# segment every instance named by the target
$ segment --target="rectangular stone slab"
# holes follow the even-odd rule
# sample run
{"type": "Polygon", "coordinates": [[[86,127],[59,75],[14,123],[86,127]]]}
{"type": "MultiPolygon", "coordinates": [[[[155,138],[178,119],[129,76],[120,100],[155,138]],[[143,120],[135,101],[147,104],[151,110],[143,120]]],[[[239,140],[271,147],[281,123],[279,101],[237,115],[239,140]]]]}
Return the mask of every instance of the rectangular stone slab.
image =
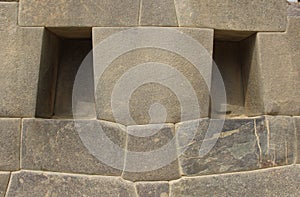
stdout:
{"type": "Polygon", "coordinates": [[[297,149],[297,154],[296,152],[297,156],[297,161],[295,162],[300,163],[300,117],[295,117],[294,119],[296,130],[295,129],[296,134],[297,144],[296,143],[297,149]]]}
{"type": "Polygon", "coordinates": [[[209,91],[211,78],[212,60],[211,56],[213,48],[213,30],[209,29],[185,28],[159,28],[143,27],[134,29],[126,28],[93,28],[93,47],[94,69],[96,92],[96,106],[97,118],[127,125],[142,125],[151,123],[176,123],[185,120],[195,119],[208,116],[209,102],[209,91]],[[139,46],[139,44],[144,45],[146,40],[151,40],[151,45],[155,42],[163,43],[165,48],[158,46],[139,46]],[[150,118],[149,110],[154,103],[159,103],[156,109],[160,114],[155,114],[150,118]],[[134,43],[131,50],[113,57],[115,53],[119,53],[119,51],[128,47],[130,43],[134,43]],[[182,40],[184,39],[190,40],[184,46],[178,43],[178,34],[182,40]],[[147,69],[146,63],[152,64],[149,66],[160,64],[154,69],[147,69]],[[136,35],[147,35],[147,37],[135,41],[136,35]],[[200,108],[200,113],[197,112],[197,118],[190,112],[200,108]],[[190,57],[197,57],[198,59],[192,63],[187,59],[190,57]],[[175,87],[165,85],[164,81],[171,81],[175,87]],[[132,91],[130,98],[123,99],[123,96],[132,91]],[[107,57],[114,58],[107,64],[104,62],[107,57]],[[130,116],[125,109],[128,105],[130,116]],[[120,38],[122,42],[116,41],[116,37],[120,38]],[[163,119],[164,109],[167,117],[163,119]],[[112,42],[106,46],[102,44],[108,42],[112,42]],[[117,104],[119,107],[113,107],[112,104],[117,104]],[[197,101],[197,105],[193,102],[193,98],[197,101]],[[201,47],[200,53],[196,47],[201,47]],[[103,68],[103,73],[97,72],[103,68]],[[184,93],[183,89],[189,91],[188,93],[184,93]],[[134,82],[141,82],[137,86],[134,82]],[[188,81],[191,86],[186,86],[188,81]],[[207,85],[205,82],[205,77],[207,80],[207,85]],[[121,38],[116,35],[122,35],[121,38]],[[201,67],[200,71],[196,69],[201,67]],[[115,90],[119,87],[119,91],[115,90]],[[105,46],[109,48],[102,48],[105,46]]]}
{"type": "Polygon", "coordinates": [[[124,180],[118,177],[93,176],[81,175],[68,174],[62,173],[40,172],[24,171],[21,171],[12,173],[11,183],[10,183],[6,197],[13,197],[36,196],[117,196],[136,197],[137,195],[133,183],[124,180]]]}
{"type": "Polygon", "coordinates": [[[175,0],[175,6],[180,27],[205,27],[224,30],[249,31],[284,31],[286,26],[286,14],[287,4],[285,0],[274,0],[266,1],[256,0],[252,1],[244,0],[227,0],[223,1],[215,0],[184,0],[186,1],[179,0],[175,0]]]}
{"type": "Polygon", "coordinates": [[[2,118],[4,119],[0,119],[0,170],[9,171],[17,170],[21,167],[19,167],[20,157],[20,136],[21,120],[19,119],[8,118],[6,119],[2,118]]]}
{"type": "Polygon", "coordinates": [[[1,68],[0,77],[0,116],[13,117],[33,117],[35,113],[36,100],[39,70],[41,59],[43,32],[43,28],[21,28],[17,26],[17,17],[18,3],[0,3],[0,45],[2,46],[0,49],[1,68]]]}
{"type": "Polygon", "coordinates": [[[75,27],[90,26],[88,27],[97,26],[135,26],[138,24],[139,0],[119,0],[115,1],[105,0],[87,0],[83,1],[75,0],[76,1],[60,0],[54,2],[50,0],[24,0],[20,2],[19,24],[22,26],[44,26],[57,27],[70,26],[75,27]]]}
{"type": "Polygon", "coordinates": [[[22,169],[42,170],[62,172],[108,175],[121,175],[124,162],[124,149],[126,137],[124,126],[107,122],[94,120],[82,120],[77,124],[72,120],[67,120],[23,119],[21,165],[22,169]],[[109,146],[102,147],[101,139],[94,137],[91,141],[96,143],[96,149],[90,149],[94,144],[90,145],[85,141],[83,142],[81,137],[89,137],[100,131],[99,128],[102,128],[107,137],[115,144],[121,148],[121,152],[115,152],[115,149],[109,146]],[[108,163],[106,164],[108,161],[115,162],[118,168],[116,169],[108,163]],[[106,153],[105,161],[98,157],[96,155],[105,155],[106,153]],[[107,156],[107,153],[113,154],[107,156]]]}
{"type": "Polygon", "coordinates": [[[207,176],[208,177],[183,178],[179,180],[173,181],[170,182],[170,196],[243,196],[247,197],[272,196],[300,196],[300,184],[299,186],[300,178],[299,174],[300,172],[300,165],[292,165],[294,166],[280,167],[271,169],[254,171],[250,172],[228,174],[207,176]]]}

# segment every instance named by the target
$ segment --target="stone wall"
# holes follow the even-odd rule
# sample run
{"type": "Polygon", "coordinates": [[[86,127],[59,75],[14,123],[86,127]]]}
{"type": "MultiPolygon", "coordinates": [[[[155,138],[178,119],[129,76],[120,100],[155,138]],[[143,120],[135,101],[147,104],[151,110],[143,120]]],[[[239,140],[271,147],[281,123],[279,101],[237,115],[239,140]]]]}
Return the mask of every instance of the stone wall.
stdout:
{"type": "MultiPolygon", "coordinates": [[[[300,14],[299,3],[288,4],[285,0],[228,0],[224,1],[210,0],[103,0],[67,1],[34,0],[6,1],[0,0],[0,118],[0,196],[148,196],[300,196],[300,14]],[[99,52],[97,46],[117,33],[135,28],[165,31],[175,30],[182,35],[187,35],[202,46],[213,59],[222,76],[226,92],[226,118],[220,133],[208,136],[206,132],[213,118],[210,90],[203,76],[199,75],[192,62],[176,53],[163,49],[147,47],[128,51],[111,62],[99,80],[98,85],[94,83],[95,67],[103,62],[105,51],[99,52]],[[182,116],[181,101],[172,89],[157,83],[142,84],[127,103],[121,99],[117,106],[129,105],[130,118],[123,114],[115,116],[111,100],[115,86],[123,75],[138,65],[147,62],[157,62],[172,66],[189,81],[202,113],[197,119],[189,113],[195,109],[189,95],[183,95],[183,101],[187,102],[187,113],[182,116]],[[128,154],[132,151],[141,152],[155,151],[165,145],[169,145],[168,157],[174,158],[168,163],[152,170],[153,165],[167,158],[153,157],[140,163],[128,154]],[[99,141],[95,138],[83,139],[81,135],[86,133],[93,137],[99,127],[120,150],[116,156],[110,156],[118,151],[114,148],[99,144],[102,155],[97,155],[97,151],[85,145],[85,140],[99,141]],[[163,104],[166,114],[165,121],[152,116],[147,110],[158,101],[158,115],[163,104]],[[78,97],[82,101],[78,117],[74,116],[74,87],[78,82],[80,86],[78,97]],[[199,149],[209,141],[215,141],[214,146],[203,156],[199,156],[199,149]],[[83,80],[75,82],[83,61],[87,64],[83,80]],[[138,138],[131,133],[154,133],[138,138]],[[141,171],[132,171],[132,166],[145,169],[141,171]],[[181,141],[190,141],[183,145],[181,141]],[[187,135],[194,132],[194,136],[187,135]]],[[[209,81],[214,82],[214,69],[209,58],[198,61],[208,69],[209,81]]],[[[175,37],[152,38],[148,40],[175,41],[169,47],[181,48],[180,43],[175,37]]],[[[149,69],[145,76],[170,75],[149,69]]],[[[192,57],[197,56],[193,51],[184,51],[192,57]]],[[[179,83],[175,86],[179,88],[183,85],[179,83]]],[[[130,86],[130,81],[123,87],[130,86]]]]}

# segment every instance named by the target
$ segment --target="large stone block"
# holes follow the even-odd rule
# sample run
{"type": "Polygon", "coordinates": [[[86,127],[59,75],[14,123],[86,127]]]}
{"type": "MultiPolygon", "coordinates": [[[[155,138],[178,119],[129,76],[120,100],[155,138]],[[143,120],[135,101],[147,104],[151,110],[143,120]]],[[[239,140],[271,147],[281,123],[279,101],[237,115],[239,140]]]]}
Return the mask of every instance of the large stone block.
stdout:
{"type": "Polygon", "coordinates": [[[20,148],[20,135],[21,135],[20,131],[21,123],[20,119],[0,119],[0,170],[11,171],[20,169],[19,168],[20,148]]]}
{"type": "Polygon", "coordinates": [[[249,31],[284,31],[286,26],[286,14],[287,4],[285,0],[276,0],[266,1],[256,0],[252,1],[242,0],[228,0],[224,1],[212,0],[207,1],[191,0],[184,1],[180,0],[175,0],[175,5],[180,26],[197,27],[205,27],[224,30],[249,31]]]}
{"type": "Polygon", "coordinates": [[[186,197],[199,196],[244,196],[249,197],[258,196],[293,196],[295,197],[300,195],[300,184],[299,186],[300,178],[300,165],[294,165],[292,166],[275,168],[271,169],[261,170],[243,173],[236,173],[225,175],[216,175],[204,177],[188,178],[183,178],[179,180],[173,181],[170,182],[170,196],[186,197]]]}
{"type": "Polygon", "coordinates": [[[70,26],[74,27],[83,26],[135,26],[138,24],[139,4],[139,0],[120,0],[114,1],[92,0],[81,1],[77,0],[73,1],[61,0],[54,3],[49,0],[22,0],[20,3],[19,25],[24,26],[48,26],[52,27],[63,26],[70,26]]]}
{"type": "Polygon", "coordinates": [[[141,8],[140,25],[145,26],[178,26],[177,18],[176,13],[174,2],[173,0],[167,0],[163,1],[157,0],[147,0],[145,1],[141,1],[141,8]]]}
{"type": "Polygon", "coordinates": [[[132,197],[137,196],[135,189],[132,183],[129,182],[116,177],[91,176],[83,175],[72,175],[56,173],[39,172],[23,171],[12,173],[11,183],[8,190],[6,197],[18,197],[41,196],[108,196],[117,196],[132,197]]]}
{"type": "Polygon", "coordinates": [[[161,125],[157,124],[151,124],[153,125],[148,125],[128,126],[127,129],[128,135],[127,139],[125,168],[122,177],[129,180],[136,181],[148,181],[167,180],[171,180],[176,179],[180,177],[179,166],[177,156],[176,142],[174,134],[174,124],[165,124],[161,125]]]}
{"type": "Polygon", "coordinates": [[[211,58],[213,43],[213,31],[208,29],[178,28],[153,28],[143,27],[135,29],[115,28],[93,28],[94,64],[95,81],[96,91],[96,109],[98,119],[102,119],[127,125],[158,123],[174,123],[186,120],[196,119],[192,112],[200,108],[201,113],[198,117],[207,117],[209,106],[209,91],[204,79],[208,80],[210,85],[211,69],[211,58]],[[202,67],[201,74],[186,56],[198,58],[194,62],[202,67]],[[107,58],[114,58],[106,68],[103,67],[107,58]],[[121,100],[120,96],[126,95],[132,91],[132,95],[121,100]],[[200,55],[198,49],[194,50],[195,45],[203,49],[200,55]],[[182,44],[186,36],[193,39],[182,44]],[[104,69],[103,73],[99,77],[98,70],[104,69]],[[200,104],[196,108],[193,98],[200,104]],[[131,50],[120,54],[119,50],[131,50]],[[153,68],[155,63],[160,63],[158,67],[153,68]],[[127,106],[129,106],[129,112],[125,111],[127,106]],[[189,90],[193,91],[188,93],[182,93],[189,90]],[[171,85],[176,83],[176,88],[171,85]],[[178,39],[180,36],[181,39],[180,44],[178,39]],[[119,54],[115,57],[113,57],[115,53],[119,54]],[[191,84],[187,88],[187,82],[191,84]],[[110,47],[104,49],[103,46],[110,47]],[[145,63],[151,64],[146,66],[145,63]],[[134,84],[141,82],[141,84],[134,84]]]}
{"type": "Polygon", "coordinates": [[[161,182],[157,181],[155,182],[137,182],[136,184],[137,194],[141,197],[169,197],[169,183],[167,182],[161,182]]]}
{"type": "Polygon", "coordinates": [[[17,17],[18,3],[0,3],[0,45],[2,46],[0,49],[1,69],[0,76],[1,83],[0,90],[0,116],[15,117],[31,117],[35,115],[36,98],[38,79],[39,69],[41,61],[41,57],[43,34],[43,28],[21,28],[17,26],[17,17]]]}
{"type": "Polygon", "coordinates": [[[176,124],[176,130],[178,137],[179,148],[184,151],[180,157],[180,162],[183,175],[198,175],[222,173],[229,172],[251,170],[256,169],[260,167],[260,161],[257,132],[254,121],[264,121],[264,119],[229,119],[225,120],[223,128],[218,138],[216,134],[212,136],[207,136],[208,128],[210,121],[209,119],[203,119],[201,120],[189,121],[176,124]],[[199,152],[201,148],[203,150],[208,147],[204,147],[209,141],[214,142],[212,141],[217,140],[212,149],[208,151],[206,155],[200,156],[199,152]],[[181,142],[187,142],[186,135],[189,139],[191,136],[186,134],[194,133],[195,132],[195,134],[188,146],[184,146],[181,142]],[[198,126],[197,131],[191,130],[198,126]]]}
{"type": "Polygon", "coordinates": [[[23,119],[21,166],[22,169],[43,170],[51,171],[92,174],[111,175],[121,175],[124,162],[124,149],[126,137],[125,128],[121,125],[111,123],[102,121],[92,120],[77,120],[76,124],[73,120],[55,120],[33,119],[23,119]],[[91,145],[86,143],[83,139],[92,140],[88,137],[98,134],[97,133],[101,127],[105,134],[113,143],[121,148],[122,152],[115,155],[114,149],[108,146],[102,147],[102,145],[97,138],[92,138],[93,142],[97,143],[98,152],[91,152],[96,150],[91,148],[94,144],[91,145]],[[96,155],[102,153],[106,153],[106,158],[100,158],[96,155]],[[111,167],[110,164],[115,164],[116,166],[111,167]],[[112,162],[114,163],[108,163],[108,161],[112,162]],[[106,159],[104,161],[100,159],[106,159]]]}
{"type": "Polygon", "coordinates": [[[300,86],[300,79],[299,81],[300,71],[299,69],[300,61],[299,57],[300,49],[299,43],[300,37],[299,31],[300,23],[299,17],[288,17],[288,27],[286,33],[258,33],[253,50],[256,52],[252,54],[254,61],[250,61],[248,66],[252,74],[250,79],[252,85],[248,85],[248,91],[253,92],[252,97],[257,98],[257,102],[261,103],[260,109],[264,114],[281,115],[300,115],[300,92],[298,90],[300,86]]]}
{"type": "Polygon", "coordinates": [[[10,173],[8,172],[0,172],[0,197],[4,197],[6,192],[7,187],[10,175],[10,173]]]}

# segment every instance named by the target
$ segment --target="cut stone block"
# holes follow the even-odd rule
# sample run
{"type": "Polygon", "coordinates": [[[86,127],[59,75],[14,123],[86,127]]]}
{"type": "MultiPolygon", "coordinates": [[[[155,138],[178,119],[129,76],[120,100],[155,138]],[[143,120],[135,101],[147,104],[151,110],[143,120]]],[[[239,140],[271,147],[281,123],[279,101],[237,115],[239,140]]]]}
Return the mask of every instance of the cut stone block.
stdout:
{"type": "Polygon", "coordinates": [[[0,119],[0,170],[9,171],[17,170],[19,169],[20,147],[20,129],[21,123],[20,119],[0,119]]]}
{"type": "MultiPolygon", "coordinates": [[[[299,17],[288,17],[288,27],[286,33],[259,33],[258,32],[254,50],[257,51],[253,54],[256,60],[248,64],[253,71],[253,79],[249,79],[252,83],[253,88],[260,87],[255,91],[257,96],[259,93],[258,101],[263,104],[263,108],[261,109],[265,114],[280,115],[300,115],[300,91],[296,91],[300,88],[300,79],[299,81],[300,71],[299,67],[300,63],[299,53],[300,55],[300,46],[299,44],[300,36],[299,32],[300,28],[300,21],[299,17]]],[[[253,89],[249,84],[249,89],[253,89]]],[[[255,97],[254,93],[251,97],[255,97]]]]}
{"type": "Polygon", "coordinates": [[[294,118],[295,124],[296,133],[297,145],[296,143],[297,149],[297,154],[296,152],[297,156],[297,161],[295,162],[300,163],[300,117],[296,117],[294,118]]]}
{"type": "Polygon", "coordinates": [[[176,7],[179,26],[184,27],[206,27],[216,29],[243,31],[284,31],[286,26],[287,4],[285,0],[272,0],[263,2],[259,0],[250,1],[244,0],[228,0],[224,1],[212,0],[188,0],[184,1],[180,0],[175,0],[175,7],[176,7]]]}
{"type": "Polygon", "coordinates": [[[10,175],[10,173],[8,172],[0,172],[0,197],[4,197],[6,192],[7,187],[10,175]]]}
{"type": "Polygon", "coordinates": [[[75,1],[61,0],[54,3],[48,0],[22,0],[20,3],[19,24],[22,26],[48,26],[52,27],[65,26],[79,27],[84,26],[135,26],[138,24],[139,4],[139,0],[121,0],[111,1],[95,0],[75,1]]]}
{"type": "Polygon", "coordinates": [[[90,120],[76,120],[76,124],[73,120],[55,120],[33,119],[23,119],[21,167],[22,169],[41,170],[64,172],[92,174],[109,175],[121,175],[123,167],[124,163],[124,149],[126,137],[125,129],[126,128],[120,125],[102,121],[90,120]],[[102,147],[102,145],[97,138],[92,138],[93,142],[98,143],[96,148],[98,148],[101,153],[111,153],[111,155],[104,155],[105,161],[100,159],[97,155],[99,152],[90,152],[96,149],[90,149],[90,144],[83,143],[83,137],[88,137],[98,133],[101,127],[106,136],[116,145],[120,147],[123,152],[115,153],[111,146],[102,147]],[[111,166],[107,161],[114,162],[115,166],[111,166]]]}
{"type": "Polygon", "coordinates": [[[294,166],[281,167],[270,169],[241,173],[236,173],[225,175],[216,175],[204,177],[190,178],[183,178],[179,180],[173,181],[170,182],[170,196],[232,196],[258,197],[261,196],[295,196],[295,197],[300,195],[300,184],[299,186],[300,178],[299,174],[300,172],[300,165],[292,165],[294,166]]]}
{"type": "Polygon", "coordinates": [[[174,2],[174,0],[167,0],[163,1],[159,0],[141,0],[141,8],[140,25],[145,26],[178,26],[177,18],[176,13],[174,2]]]}
{"type": "Polygon", "coordinates": [[[72,175],[56,173],[39,172],[23,171],[12,173],[11,183],[8,189],[7,197],[16,197],[39,196],[106,196],[113,196],[136,197],[137,195],[133,184],[120,178],[114,177],[93,176],[81,175],[72,175]]]}
{"type": "Polygon", "coordinates": [[[259,151],[257,143],[256,130],[254,126],[254,119],[229,119],[225,120],[222,131],[219,136],[215,135],[206,137],[210,119],[203,119],[201,120],[189,121],[176,124],[176,130],[179,140],[178,144],[180,149],[185,148],[184,151],[180,157],[180,163],[183,175],[200,175],[221,173],[239,171],[243,171],[257,169],[259,168],[259,151]],[[217,140],[215,145],[213,147],[206,155],[200,156],[199,154],[200,148],[203,149],[206,142],[212,141],[217,140]],[[187,147],[183,147],[182,142],[186,142],[185,135],[195,132],[195,135],[187,147]],[[196,127],[193,125],[198,125],[198,131],[191,131],[196,127]]]}
{"type": "Polygon", "coordinates": [[[93,28],[94,68],[96,91],[96,109],[98,119],[102,119],[127,125],[139,125],[157,123],[176,123],[185,120],[198,119],[193,116],[191,111],[200,109],[191,102],[194,98],[199,104],[201,113],[198,117],[207,117],[209,106],[209,93],[204,78],[192,63],[187,60],[185,56],[199,57],[197,63],[205,68],[204,73],[208,73],[209,81],[211,76],[211,58],[213,43],[213,31],[208,29],[203,29],[181,28],[177,29],[171,28],[149,28],[144,27],[135,29],[113,28],[93,28]],[[188,36],[194,39],[192,43],[198,46],[203,46],[206,54],[199,54],[195,51],[191,50],[194,46],[185,43],[183,47],[177,42],[178,30],[182,37],[188,36]],[[99,69],[103,69],[104,58],[115,58],[99,77],[95,70],[99,69]],[[190,91],[185,85],[188,80],[194,93],[185,94],[179,91],[180,88],[190,91]],[[118,53],[122,49],[127,48],[132,45],[131,51],[112,57],[114,53],[118,53]],[[128,100],[114,96],[119,94],[123,96],[132,90],[133,91],[128,100]],[[170,67],[158,66],[154,68],[150,70],[153,62],[167,65],[170,67]],[[149,36],[138,40],[130,40],[130,38],[136,38],[135,34],[143,36],[149,34],[149,36]],[[189,47],[181,54],[176,54],[174,51],[182,49],[180,48],[189,47]],[[157,48],[152,45],[157,42],[168,49],[157,48]],[[144,83],[135,88],[135,81],[143,81],[144,83]],[[169,84],[176,84],[176,88],[166,86],[170,81],[174,81],[169,84]],[[185,108],[190,108],[184,114],[182,110],[182,102],[185,108]],[[122,35],[121,44],[116,40],[118,35],[122,35]],[[124,109],[129,105],[129,115],[124,109]],[[140,44],[145,48],[135,48],[140,44]],[[109,46],[109,49],[104,50],[103,46],[109,46]],[[113,108],[112,102],[119,106],[113,108]],[[126,90],[123,94],[117,90],[126,90]],[[160,113],[151,114],[153,110],[160,113]],[[113,42],[108,45],[104,44],[111,41],[113,42]],[[122,44],[128,41],[128,46],[122,44]],[[150,63],[151,65],[147,66],[143,63],[150,63]],[[150,43],[150,47],[143,42],[150,43]],[[128,83],[123,81],[129,80],[128,83]],[[178,99],[182,100],[181,104],[178,99]],[[117,35],[113,33],[121,33],[117,35]]]}
{"type": "Polygon", "coordinates": [[[137,194],[141,197],[169,197],[169,183],[167,182],[161,182],[157,181],[155,182],[137,182],[136,184],[137,194]]]}
{"type": "Polygon", "coordinates": [[[39,70],[41,61],[41,57],[43,34],[43,28],[21,28],[17,26],[17,17],[18,3],[0,3],[0,45],[5,47],[0,48],[1,69],[0,76],[1,81],[0,92],[0,116],[13,117],[33,117],[35,114],[36,98],[39,70]]]}
{"type": "Polygon", "coordinates": [[[274,165],[286,165],[294,163],[294,161],[296,157],[296,142],[295,129],[294,125],[293,118],[289,117],[279,116],[266,116],[269,126],[269,137],[268,146],[269,159],[273,164],[274,165]]]}
{"type": "Polygon", "coordinates": [[[128,136],[127,141],[126,158],[124,171],[122,175],[123,178],[134,181],[146,181],[169,180],[176,179],[180,177],[178,160],[177,157],[176,143],[174,135],[174,124],[168,124],[158,125],[152,124],[154,125],[147,125],[131,126],[127,127],[128,136]]]}

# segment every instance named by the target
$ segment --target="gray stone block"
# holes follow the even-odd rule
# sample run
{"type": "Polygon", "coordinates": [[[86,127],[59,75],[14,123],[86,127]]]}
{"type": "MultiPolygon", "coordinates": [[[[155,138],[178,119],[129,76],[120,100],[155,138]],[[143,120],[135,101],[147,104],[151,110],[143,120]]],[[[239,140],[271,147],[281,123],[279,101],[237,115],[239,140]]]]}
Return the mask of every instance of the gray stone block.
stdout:
{"type": "Polygon", "coordinates": [[[137,182],[136,185],[137,194],[141,197],[169,197],[169,183],[167,182],[161,182],[157,181],[155,182],[137,182]]]}
{"type": "Polygon", "coordinates": [[[297,154],[296,152],[297,156],[297,161],[295,162],[300,163],[300,117],[296,117],[294,118],[295,124],[296,133],[297,145],[296,143],[297,149],[297,154]]]}
{"type": "Polygon", "coordinates": [[[129,182],[116,177],[91,176],[83,175],[74,175],[55,173],[39,172],[23,171],[12,173],[11,183],[8,189],[7,197],[18,197],[41,196],[116,196],[133,197],[137,196],[135,189],[132,183],[129,182]]]}
{"type": "Polygon", "coordinates": [[[259,168],[259,151],[257,143],[256,131],[254,123],[254,119],[229,119],[225,120],[224,125],[219,137],[215,134],[212,136],[207,136],[208,127],[210,119],[203,119],[201,120],[189,121],[176,124],[176,131],[178,134],[179,143],[179,148],[184,151],[180,157],[180,163],[183,175],[200,175],[222,173],[238,171],[243,171],[257,169],[259,168]],[[208,151],[206,155],[202,156],[199,155],[200,147],[202,150],[208,147],[202,147],[215,140],[217,140],[215,145],[208,151]],[[184,136],[193,132],[195,132],[195,136],[191,138],[188,146],[183,146],[181,142],[187,142],[184,136]],[[195,128],[193,125],[198,125],[197,131],[190,130],[195,128]]]}
{"type": "Polygon", "coordinates": [[[0,99],[0,116],[13,117],[33,117],[35,114],[36,98],[39,70],[41,61],[41,57],[43,32],[43,28],[21,28],[17,26],[17,17],[18,3],[0,3],[0,45],[5,47],[0,47],[0,58],[2,63],[0,75],[1,82],[0,91],[1,92],[0,99]]]}
{"type": "Polygon", "coordinates": [[[300,184],[299,186],[300,178],[299,174],[300,172],[300,165],[292,165],[294,166],[281,167],[270,169],[241,173],[236,173],[225,175],[216,175],[204,177],[186,178],[170,182],[170,196],[182,197],[203,196],[242,196],[248,197],[258,196],[256,197],[265,196],[291,196],[295,197],[300,195],[300,184]]]}
{"type": "Polygon", "coordinates": [[[269,159],[273,164],[274,166],[279,165],[286,165],[294,163],[294,161],[296,157],[296,142],[295,129],[294,125],[293,118],[289,117],[279,116],[266,116],[269,126],[269,139],[267,144],[268,146],[269,159]]]}
{"type": "Polygon", "coordinates": [[[129,126],[127,129],[128,133],[126,153],[126,158],[124,171],[122,175],[123,178],[134,181],[146,181],[169,180],[176,179],[180,177],[178,160],[177,157],[176,143],[174,133],[174,124],[168,124],[158,125],[152,124],[154,125],[147,125],[129,126]]]}
{"type": "Polygon", "coordinates": [[[256,55],[257,61],[252,62],[251,68],[259,70],[257,74],[258,79],[253,82],[255,86],[260,86],[261,103],[263,103],[263,110],[265,114],[292,115],[300,115],[300,92],[296,91],[300,85],[299,75],[300,73],[299,67],[300,63],[299,55],[300,51],[300,47],[298,43],[300,39],[299,31],[300,23],[299,17],[288,17],[288,27],[286,33],[258,33],[256,43],[257,51],[256,55]]]}
{"type": "Polygon", "coordinates": [[[197,27],[206,27],[216,29],[243,31],[284,31],[286,26],[286,13],[287,5],[285,0],[272,0],[263,2],[259,0],[252,1],[242,0],[221,1],[215,0],[204,1],[192,0],[183,1],[179,0],[175,0],[175,5],[177,12],[178,21],[180,26],[197,27]]]}
{"type": "Polygon", "coordinates": [[[44,26],[59,27],[68,26],[77,27],[86,26],[90,27],[95,26],[135,26],[138,24],[139,4],[139,0],[122,0],[112,1],[94,0],[78,1],[80,0],[73,1],[61,0],[54,3],[47,0],[23,0],[20,3],[19,25],[24,26],[44,26]]]}
{"type": "MultiPolygon", "coordinates": [[[[201,117],[207,117],[209,106],[209,94],[207,86],[204,79],[194,65],[189,62],[183,54],[176,54],[170,50],[177,49],[181,47],[176,39],[178,34],[176,36],[163,34],[160,38],[154,37],[147,37],[142,40],[161,40],[169,49],[165,49],[150,47],[134,49],[116,57],[106,69],[96,82],[96,107],[98,119],[102,119],[127,125],[161,123],[174,123],[186,120],[195,119],[190,111],[189,111],[181,117],[181,112],[182,108],[179,101],[179,96],[192,112],[197,107],[192,104],[192,94],[184,94],[159,83],[159,82],[148,83],[141,85],[136,89],[129,83],[119,83],[120,78],[125,80],[123,75],[133,75],[138,78],[141,74],[133,74],[140,71],[133,71],[133,69],[138,69],[143,63],[152,62],[162,63],[168,65],[172,68],[167,72],[159,71],[155,69],[143,71],[145,82],[154,75],[159,78],[159,77],[170,80],[178,80],[174,84],[178,84],[178,88],[185,87],[185,78],[189,82],[197,98],[201,112],[201,117]],[[128,89],[133,88],[134,90],[128,101],[123,99],[119,101],[115,101],[120,107],[115,107],[114,111],[117,115],[113,114],[112,100],[116,100],[112,94],[120,86],[128,89]],[[159,103],[165,108],[166,116],[165,120],[161,120],[164,116],[162,111],[161,115],[151,116],[149,111],[154,103],[159,103]],[[183,75],[184,79],[180,79],[177,74],[169,76],[175,69],[183,75]],[[131,118],[124,110],[117,111],[115,110],[124,109],[128,105],[131,118]],[[168,41],[172,41],[171,45],[168,41]],[[151,118],[154,118],[151,123],[151,118]]],[[[211,73],[211,58],[213,43],[213,31],[208,29],[178,28],[179,29],[169,28],[148,28],[144,27],[139,29],[144,32],[153,32],[158,33],[168,31],[168,32],[178,30],[186,35],[191,37],[195,40],[193,43],[202,45],[208,54],[193,54],[197,52],[190,50],[192,46],[185,52],[194,57],[204,57],[198,63],[205,67],[207,73],[211,73]]],[[[126,45],[115,48],[119,42],[108,45],[113,48],[108,49],[103,52],[101,47],[97,48],[101,42],[105,41],[110,36],[121,31],[130,30],[123,28],[93,28],[94,64],[94,68],[99,68],[103,62],[104,54],[110,57],[114,54],[106,54],[107,50],[115,52],[123,47],[129,47],[126,45]]],[[[134,31],[124,33],[123,41],[127,41],[127,35],[132,36],[134,31]]],[[[130,41],[130,43],[143,44],[144,41],[130,41]]],[[[112,37],[114,42],[116,42],[116,37],[112,37]]],[[[131,83],[136,82],[131,77],[131,83]]],[[[162,110],[161,105],[158,109],[162,110]]],[[[141,33],[140,35],[146,35],[141,33]]]]}
{"type": "Polygon", "coordinates": [[[0,119],[0,170],[11,171],[20,169],[19,168],[20,156],[20,131],[21,123],[20,119],[0,119]]]}
{"type": "Polygon", "coordinates": [[[90,120],[77,120],[77,124],[72,120],[55,120],[33,119],[23,119],[22,143],[21,164],[21,169],[43,170],[50,171],[107,175],[121,175],[121,169],[123,169],[124,159],[124,149],[126,137],[125,129],[126,128],[120,125],[102,121],[90,120]],[[96,148],[100,148],[98,152],[90,152],[95,150],[90,147],[87,143],[82,141],[83,137],[86,137],[96,135],[101,127],[106,136],[116,145],[120,147],[123,152],[113,157],[115,153],[112,147],[102,147],[99,141],[99,139],[93,138],[93,142],[98,143],[96,148]],[[105,161],[98,157],[99,151],[102,153],[111,153],[105,161]],[[111,163],[106,164],[108,160],[115,163],[117,169],[110,167],[111,163]],[[78,134],[82,132],[82,136],[78,134]]]}
{"type": "Polygon", "coordinates": [[[141,0],[141,8],[140,25],[145,26],[178,26],[177,18],[176,13],[174,2],[173,0],[167,0],[163,1],[157,0],[141,0]]]}
{"type": "Polygon", "coordinates": [[[6,192],[7,187],[10,175],[10,173],[8,172],[0,172],[0,197],[4,197],[6,192]]]}

